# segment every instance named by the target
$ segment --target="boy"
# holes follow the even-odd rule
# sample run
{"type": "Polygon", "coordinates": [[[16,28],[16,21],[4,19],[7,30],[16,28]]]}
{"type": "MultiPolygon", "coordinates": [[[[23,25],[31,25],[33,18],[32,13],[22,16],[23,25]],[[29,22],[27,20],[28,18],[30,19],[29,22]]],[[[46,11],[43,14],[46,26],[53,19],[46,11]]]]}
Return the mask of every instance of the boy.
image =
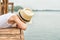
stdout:
{"type": "Polygon", "coordinates": [[[31,18],[32,18],[33,14],[32,10],[28,8],[24,8],[26,9],[19,10],[17,14],[13,14],[11,13],[5,14],[0,16],[0,28],[6,28],[10,27],[14,24],[16,23],[17,26],[15,27],[22,28],[20,29],[25,30],[27,28],[26,23],[30,22],[31,18]]]}

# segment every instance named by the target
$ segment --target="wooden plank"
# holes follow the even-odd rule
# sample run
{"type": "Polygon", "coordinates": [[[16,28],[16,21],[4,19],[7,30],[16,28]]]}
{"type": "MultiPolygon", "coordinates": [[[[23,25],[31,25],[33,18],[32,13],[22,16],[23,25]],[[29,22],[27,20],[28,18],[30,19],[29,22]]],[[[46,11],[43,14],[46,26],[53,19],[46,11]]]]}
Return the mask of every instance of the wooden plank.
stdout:
{"type": "Polygon", "coordinates": [[[22,39],[12,38],[13,39],[8,38],[1,38],[0,40],[20,40],[22,39]]]}
{"type": "Polygon", "coordinates": [[[20,34],[20,29],[16,28],[7,28],[3,29],[0,29],[0,34],[20,34]]]}
{"type": "Polygon", "coordinates": [[[3,38],[11,38],[9,39],[13,38],[17,38],[20,39],[20,35],[0,35],[0,39],[3,38]]]}
{"type": "Polygon", "coordinates": [[[20,37],[20,35],[0,35],[0,40],[21,40],[20,37]]]}

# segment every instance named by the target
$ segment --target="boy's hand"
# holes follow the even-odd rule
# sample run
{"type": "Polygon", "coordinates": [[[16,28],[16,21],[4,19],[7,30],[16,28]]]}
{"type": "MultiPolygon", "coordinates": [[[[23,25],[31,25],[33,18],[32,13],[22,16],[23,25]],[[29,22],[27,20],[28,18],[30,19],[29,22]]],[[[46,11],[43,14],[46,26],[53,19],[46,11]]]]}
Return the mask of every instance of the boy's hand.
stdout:
{"type": "Polygon", "coordinates": [[[14,27],[18,27],[16,25],[18,24],[15,23],[11,26],[14,27]]]}

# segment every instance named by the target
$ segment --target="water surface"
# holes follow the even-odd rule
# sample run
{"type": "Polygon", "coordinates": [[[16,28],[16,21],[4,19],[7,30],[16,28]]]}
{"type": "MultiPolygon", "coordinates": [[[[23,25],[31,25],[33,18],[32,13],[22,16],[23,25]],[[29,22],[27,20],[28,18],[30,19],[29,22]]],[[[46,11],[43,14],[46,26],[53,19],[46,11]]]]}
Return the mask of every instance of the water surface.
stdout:
{"type": "Polygon", "coordinates": [[[35,16],[34,14],[32,21],[32,24],[28,25],[28,27],[26,31],[24,32],[25,34],[24,33],[25,37],[25,40],[60,40],[60,12],[34,12],[35,16]]]}

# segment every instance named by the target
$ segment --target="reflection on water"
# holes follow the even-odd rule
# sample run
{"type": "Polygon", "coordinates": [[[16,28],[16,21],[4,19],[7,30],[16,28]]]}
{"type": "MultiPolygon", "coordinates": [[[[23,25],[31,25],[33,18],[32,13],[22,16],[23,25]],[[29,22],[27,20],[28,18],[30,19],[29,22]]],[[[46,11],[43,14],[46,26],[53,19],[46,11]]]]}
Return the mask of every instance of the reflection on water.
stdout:
{"type": "Polygon", "coordinates": [[[35,16],[34,14],[32,21],[34,22],[30,25],[28,25],[28,27],[26,31],[25,32],[25,40],[60,40],[60,12],[35,12],[35,16]]]}

